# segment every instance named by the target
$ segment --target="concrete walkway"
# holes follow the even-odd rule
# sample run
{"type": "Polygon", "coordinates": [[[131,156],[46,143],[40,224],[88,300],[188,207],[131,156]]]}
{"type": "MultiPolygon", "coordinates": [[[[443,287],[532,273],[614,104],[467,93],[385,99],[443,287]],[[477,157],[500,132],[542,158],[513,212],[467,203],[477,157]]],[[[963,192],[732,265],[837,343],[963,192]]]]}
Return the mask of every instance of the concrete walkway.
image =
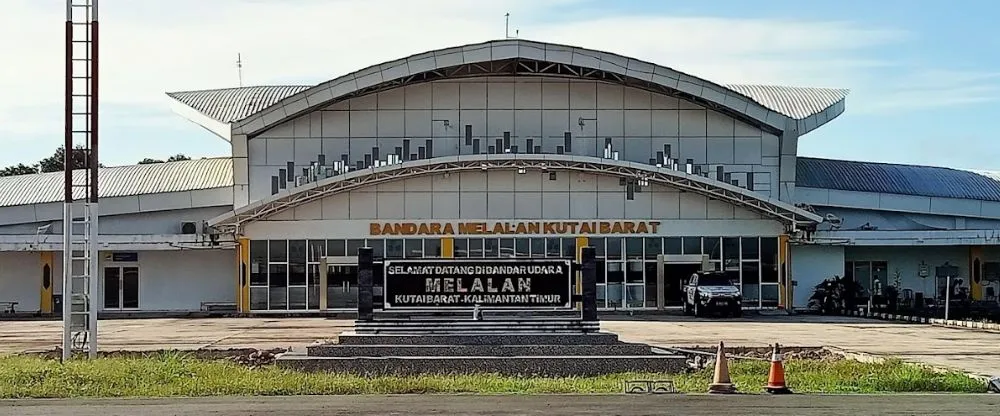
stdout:
{"type": "MultiPolygon", "coordinates": [[[[602,325],[606,330],[618,333],[623,340],[663,346],[712,346],[723,340],[729,346],[765,346],[776,342],[790,346],[832,346],[850,351],[892,356],[985,375],[1000,375],[1000,333],[938,327],[921,324],[896,323],[844,317],[790,316],[757,317],[740,319],[701,319],[679,316],[640,316],[632,317],[603,317],[602,325]]],[[[318,318],[222,318],[218,319],[138,319],[101,321],[99,336],[102,350],[142,350],[252,347],[257,348],[291,347],[297,350],[318,339],[330,339],[351,327],[353,321],[318,318]]],[[[0,353],[48,350],[60,344],[61,321],[0,321],[0,353]]]]}

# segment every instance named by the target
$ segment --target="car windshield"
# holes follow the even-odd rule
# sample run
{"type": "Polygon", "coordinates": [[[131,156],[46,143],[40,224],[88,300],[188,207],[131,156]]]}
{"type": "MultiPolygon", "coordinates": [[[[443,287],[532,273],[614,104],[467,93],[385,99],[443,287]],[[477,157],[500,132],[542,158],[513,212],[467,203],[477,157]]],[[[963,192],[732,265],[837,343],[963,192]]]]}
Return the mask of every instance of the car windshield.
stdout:
{"type": "Polygon", "coordinates": [[[730,280],[723,276],[718,276],[702,275],[704,276],[699,276],[698,283],[699,286],[727,286],[732,285],[730,280]]]}

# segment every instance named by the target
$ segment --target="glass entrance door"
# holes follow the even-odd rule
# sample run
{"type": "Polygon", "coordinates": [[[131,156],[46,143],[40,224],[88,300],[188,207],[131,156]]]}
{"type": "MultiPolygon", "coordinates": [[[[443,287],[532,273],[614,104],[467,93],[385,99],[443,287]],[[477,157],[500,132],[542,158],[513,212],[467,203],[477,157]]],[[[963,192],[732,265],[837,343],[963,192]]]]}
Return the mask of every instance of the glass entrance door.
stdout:
{"type": "Polygon", "coordinates": [[[327,266],[327,309],[356,309],[358,305],[358,265],[344,265],[332,264],[327,266]]]}
{"type": "Polygon", "coordinates": [[[139,268],[134,266],[105,266],[103,276],[103,305],[105,310],[134,310],[139,308],[139,268]]]}

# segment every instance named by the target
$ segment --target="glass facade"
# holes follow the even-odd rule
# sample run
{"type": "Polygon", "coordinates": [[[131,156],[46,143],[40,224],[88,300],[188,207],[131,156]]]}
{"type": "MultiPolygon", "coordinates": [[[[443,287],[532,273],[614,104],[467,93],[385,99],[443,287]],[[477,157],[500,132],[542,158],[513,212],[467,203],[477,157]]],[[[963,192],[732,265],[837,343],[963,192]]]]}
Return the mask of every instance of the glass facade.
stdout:
{"type": "MultiPolygon", "coordinates": [[[[604,309],[623,309],[655,308],[657,300],[657,269],[656,260],[658,255],[696,255],[707,254],[717,270],[722,270],[742,286],[745,307],[777,307],[779,286],[778,237],[622,237],[589,237],[589,245],[595,247],[598,264],[597,307],[604,309]]],[[[253,311],[292,311],[319,310],[319,272],[320,256],[356,256],[358,248],[372,246],[376,263],[384,259],[441,258],[441,240],[437,238],[408,238],[400,239],[262,240],[250,241],[250,306],[253,311]]],[[[454,257],[479,259],[510,257],[553,258],[576,258],[576,237],[454,237],[454,257]]],[[[698,270],[699,264],[665,265],[664,289],[667,306],[680,305],[680,288],[689,276],[698,270]]],[[[337,301],[350,285],[351,276],[332,277],[328,274],[328,308],[351,308],[357,300],[337,301]]],[[[382,279],[377,266],[375,280],[377,285],[382,279]]]]}

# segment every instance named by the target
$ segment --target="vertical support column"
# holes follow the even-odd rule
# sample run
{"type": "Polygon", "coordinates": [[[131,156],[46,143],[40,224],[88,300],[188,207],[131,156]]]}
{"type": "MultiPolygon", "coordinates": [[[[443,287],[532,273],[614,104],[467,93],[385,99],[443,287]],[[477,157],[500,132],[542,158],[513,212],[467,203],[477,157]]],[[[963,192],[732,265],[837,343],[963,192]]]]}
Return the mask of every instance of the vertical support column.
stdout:
{"type": "Polygon", "coordinates": [[[441,240],[441,258],[454,258],[454,237],[442,237],[441,240]]]}
{"type": "Polygon", "coordinates": [[[580,275],[581,285],[577,286],[582,289],[582,317],[583,321],[597,321],[597,312],[596,289],[597,276],[596,261],[596,251],[594,247],[583,247],[579,250],[581,259],[581,271],[580,275]]]}
{"type": "Polygon", "coordinates": [[[41,288],[40,293],[40,313],[45,314],[49,314],[53,313],[53,293],[54,283],[53,279],[54,253],[50,251],[44,251],[40,253],[41,288]]]}
{"type": "Polygon", "coordinates": [[[792,294],[792,280],[790,262],[790,248],[789,237],[786,233],[778,236],[778,260],[779,282],[779,309],[784,309],[791,310],[793,302],[791,299],[792,294]]]}
{"type": "Polygon", "coordinates": [[[971,300],[982,300],[984,291],[982,283],[983,275],[983,246],[969,246],[969,274],[970,294],[971,300]]]}
{"type": "MultiPolygon", "coordinates": [[[[589,245],[589,237],[575,237],[575,254],[574,259],[577,263],[582,264],[583,259],[581,250],[589,245]]],[[[582,273],[575,273],[574,275],[576,290],[574,291],[574,295],[582,295],[582,273]]],[[[574,305],[578,308],[582,308],[582,305],[574,305]]]]}
{"type": "Polygon", "coordinates": [[[373,257],[373,249],[369,247],[359,248],[358,256],[358,321],[373,321],[373,270],[374,266],[373,257]]]}
{"type": "Polygon", "coordinates": [[[329,267],[326,256],[320,258],[319,271],[319,308],[321,312],[326,312],[328,308],[328,275],[329,267]]]}
{"type": "Polygon", "coordinates": [[[238,241],[237,257],[238,271],[236,278],[237,288],[237,294],[236,299],[238,312],[243,313],[250,313],[250,288],[249,284],[250,266],[250,240],[246,238],[239,238],[238,241]]]}

